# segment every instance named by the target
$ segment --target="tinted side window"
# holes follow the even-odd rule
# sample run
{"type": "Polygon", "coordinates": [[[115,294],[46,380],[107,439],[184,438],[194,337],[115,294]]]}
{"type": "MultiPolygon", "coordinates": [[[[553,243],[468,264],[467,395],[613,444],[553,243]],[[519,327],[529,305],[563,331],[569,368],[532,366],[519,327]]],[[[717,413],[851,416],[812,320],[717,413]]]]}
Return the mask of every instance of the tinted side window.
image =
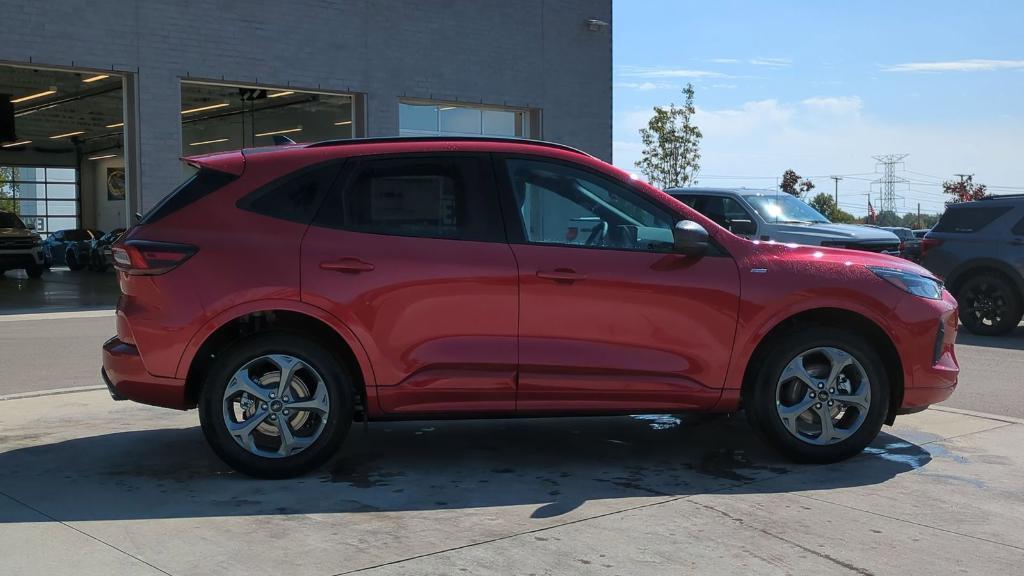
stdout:
{"type": "Polygon", "coordinates": [[[358,232],[403,236],[481,241],[505,241],[504,230],[488,163],[479,157],[434,156],[372,159],[362,161],[346,187],[340,205],[333,207],[323,220],[325,224],[358,232]]]}
{"type": "Polygon", "coordinates": [[[342,165],[341,161],[333,161],[303,168],[261,187],[238,201],[237,207],[271,217],[306,224],[311,222],[324,198],[332,186],[342,165]]]}
{"type": "Polygon", "coordinates": [[[697,205],[700,197],[695,195],[677,195],[673,194],[672,196],[676,199],[692,208],[696,210],[698,209],[697,205]]]}
{"type": "Polygon", "coordinates": [[[1024,217],[1012,228],[1012,233],[1015,235],[1019,235],[1024,236],[1024,217]]]}
{"type": "Polygon", "coordinates": [[[966,206],[964,207],[951,207],[947,209],[933,230],[937,232],[964,233],[976,232],[984,228],[997,218],[1011,209],[1007,206],[966,206]]]}
{"type": "Polygon", "coordinates": [[[140,223],[145,224],[157,221],[179,210],[221,188],[236,179],[236,176],[222,172],[204,168],[199,170],[159,203],[144,216],[140,223]]]}

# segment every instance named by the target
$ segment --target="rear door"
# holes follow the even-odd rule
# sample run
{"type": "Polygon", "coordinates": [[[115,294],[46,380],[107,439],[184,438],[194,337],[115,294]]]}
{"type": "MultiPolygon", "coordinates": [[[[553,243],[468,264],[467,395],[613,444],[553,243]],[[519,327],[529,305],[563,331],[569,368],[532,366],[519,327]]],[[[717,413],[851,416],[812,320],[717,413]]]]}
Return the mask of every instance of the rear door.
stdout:
{"type": "Polygon", "coordinates": [[[517,267],[504,232],[488,155],[430,153],[423,155],[382,156],[356,160],[342,188],[328,198],[302,242],[302,298],[340,318],[355,333],[370,358],[381,410],[396,414],[473,413],[509,413],[514,412],[517,315],[517,267]]]}

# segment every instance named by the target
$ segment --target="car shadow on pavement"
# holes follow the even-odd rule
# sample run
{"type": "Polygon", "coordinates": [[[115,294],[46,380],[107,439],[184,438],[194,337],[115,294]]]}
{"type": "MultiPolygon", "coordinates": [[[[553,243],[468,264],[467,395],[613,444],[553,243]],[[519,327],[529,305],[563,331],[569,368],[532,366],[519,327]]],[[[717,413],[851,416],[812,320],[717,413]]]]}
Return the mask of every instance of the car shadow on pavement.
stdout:
{"type": "MultiPolygon", "coordinates": [[[[528,505],[530,518],[549,518],[566,514],[589,502],[632,497],[668,498],[724,491],[744,493],[777,493],[874,485],[929,464],[932,455],[922,447],[885,433],[863,454],[842,463],[825,466],[803,466],[790,463],[758,441],[742,417],[657,416],[372,423],[368,435],[356,424],[342,452],[324,469],[300,478],[276,481],[253,479],[231,471],[210,452],[198,427],[121,432],[24,447],[0,454],[0,491],[58,521],[70,521],[439,510],[528,505]]],[[[25,517],[0,506],[0,523],[23,522],[25,517]]]]}

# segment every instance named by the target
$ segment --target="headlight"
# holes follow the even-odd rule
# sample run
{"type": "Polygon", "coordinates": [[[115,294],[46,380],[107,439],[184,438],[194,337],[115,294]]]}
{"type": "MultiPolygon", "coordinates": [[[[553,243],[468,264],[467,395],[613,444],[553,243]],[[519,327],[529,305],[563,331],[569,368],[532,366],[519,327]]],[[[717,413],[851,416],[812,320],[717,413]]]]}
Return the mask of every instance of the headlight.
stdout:
{"type": "Polygon", "coordinates": [[[908,293],[921,297],[936,300],[941,299],[943,286],[941,282],[929,277],[913,273],[890,268],[867,266],[871,271],[884,280],[908,293]]]}

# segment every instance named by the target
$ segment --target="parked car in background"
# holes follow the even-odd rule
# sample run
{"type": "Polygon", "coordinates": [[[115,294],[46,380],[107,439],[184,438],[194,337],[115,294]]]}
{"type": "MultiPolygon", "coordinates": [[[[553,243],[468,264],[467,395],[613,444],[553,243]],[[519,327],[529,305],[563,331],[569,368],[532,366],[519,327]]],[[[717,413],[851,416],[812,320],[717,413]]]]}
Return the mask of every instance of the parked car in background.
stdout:
{"type": "Polygon", "coordinates": [[[892,232],[860,225],[832,223],[824,216],[795,196],[770,190],[715,188],[671,188],[666,192],[735,234],[754,240],[832,247],[898,254],[900,241],[892,232]]]}
{"type": "Polygon", "coordinates": [[[96,229],[84,228],[61,230],[51,233],[43,242],[47,260],[47,266],[66,266],[73,271],[81,270],[88,264],[90,242],[102,236],[103,232],[96,229]]]}
{"type": "Polygon", "coordinates": [[[900,242],[898,249],[898,255],[908,260],[915,261],[913,256],[920,253],[918,248],[920,240],[914,233],[912,229],[905,227],[881,227],[881,229],[891,232],[899,238],[900,242]]]}
{"type": "Polygon", "coordinates": [[[970,332],[983,335],[996,335],[1008,333],[1019,324],[1024,313],[1024,195],[992,196],[994,197],[949,206],[936,225],[924,238],[921,245],[921,261],[926,268],[944,279],[950,291],[956,296],[961,308],[961,321],[970,332]]]}
{"type": "Polygon", "coordinates": [[[45,263],[40,235],[26,226],[19,216],[11,212],[0,211],[0,276],[8,270],[23,269],[30,278],[40,278],[45,268],[45,263]]]}
{"type": "Polygon", "coordinates": [[[121,287],[116,336],[103,345],[103,375],[113,397],[180,409],[197,407],[204,434],[218,456],[237,469],[258,476],[293,476],[317,466],[337,453],[353,421],[494,416],[546,416],[746,410],[756,429],[783,452],[801,461],[830,462],[854,455],[874,440],[884,422],[949,397],[957,383],[955,301],[927,271],[905,260],[868,252],[747,241],[627,173],[580,151],[554,144],[508,139],[432,137],[345,140],[189,158],[199,172],[146,215],[112,247],[121,287]]]}
{"type": "Polygon", "coordinates": [[[126,228],[118,228],[90,241],[89,246],[88,269],[103,272],[113,265],[113,260],[111,247],[120,237],[125,232],[126,228]]]}

